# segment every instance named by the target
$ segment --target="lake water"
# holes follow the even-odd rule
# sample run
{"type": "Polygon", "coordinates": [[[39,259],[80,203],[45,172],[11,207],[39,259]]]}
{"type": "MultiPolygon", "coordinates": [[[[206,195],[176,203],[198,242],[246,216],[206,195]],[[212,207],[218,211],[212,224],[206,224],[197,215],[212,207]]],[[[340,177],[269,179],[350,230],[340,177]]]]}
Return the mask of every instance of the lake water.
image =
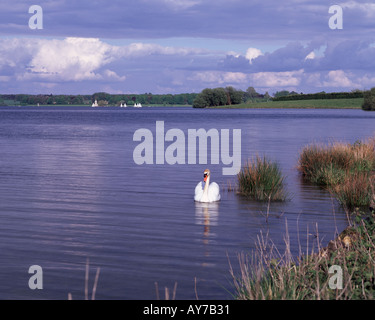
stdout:
{"type": "Polygon", "coordinates": [[[327,192],[303,182],[296,169],[299,152],[303,146],[313,142],[347,141],[352,142],[374,136],[375,114],[358,110],[261,110],[197,110],[190,108],[99,108],[69,107],[11,108],[1,107],[0,115],[0,299],[67,299],[70,292],[74,299],[84,299],[86,258],[90,260],[90,290],[93,284],[96,268],[100,268],[96,299],[156,299],[156,282],[162,299],[164,287],[171,289],[177,281],[176,299],[194,299],[197,292],[199,299],[231,299],[232,288],[228,260],[236,267],[238,253],[254,251],[257,236],[268,232],[271,239],[282,250],[287,227],[292,251],[295,255],[316,243],[317,229],[322,246],[347,226],[345,213],[327,192]],[[259,153],[278,161],[286,178],[287,189],[291,196],[289,202],[271,204],[268,223],[265,218],[267,205],[248,201],[225,189],[228,181],[235,182],[235,177],[222,175],[223,164],[210,164],[138,165],[133,162],[133,150],[140,142],[133,142],[133,133],[142,127],[154,133],[156,121],[164,121],[165,131],[175,127],[187,134],[187,129],[242,129],[242,163],[259,153]],[[213,179],[223,188],[221,203],[207,206],[196,204],[193,199],[195,185],[203,179],[203,170],[209,167],[213,179]],[[28,284],[31,275],[27,271],[34,264],[43,268],[43,290],[30,290],[28,284]]]}

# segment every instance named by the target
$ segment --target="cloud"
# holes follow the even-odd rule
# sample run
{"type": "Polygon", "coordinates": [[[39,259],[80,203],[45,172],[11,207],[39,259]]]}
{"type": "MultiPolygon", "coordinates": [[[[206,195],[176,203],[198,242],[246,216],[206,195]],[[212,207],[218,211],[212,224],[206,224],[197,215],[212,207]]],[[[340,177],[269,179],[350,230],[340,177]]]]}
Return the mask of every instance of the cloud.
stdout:
{"type": "Polygon", "coordinates": [[[98,77],[97,70],[111,62],[116,54],[117,48],[111,46],[97,39],[68,38],[64,40],[41,41],[37,53],[33,56],[28,69],[28,75],[37,74],[41,77],[59,79],[66,81],[71,81],[92,80],[98,77]]]}
{"type": "Polygon", "coordinates": [[[251,80],[259,87],[281,88],[284,87],[296,87],[300,85],[302,76],[305,70],[297,70],[299,71],[279,72],[263,72],[255,73],[251,76],[251,80]]]}
{"type": "Polygon", "coordinates": [[[370,2],[366,2],[362,3],[355,1],[351,1],[353,0],[342,3],[340,3],[340,5],[345,11],[345,9],[356,10],[360,11],[365,17],[370,18],[374,18],[375,16],[375,4],[370,2]]]}
{"type": "MultiPolygon", "coordinates": [[[[118,0],[106,1],[102,0],[92,1],[87,0],[73,1],[60,0],[56,1],[48,0],[39,0],[38,3],[43,9],[44,30],[32,33],[28,26],[30,0],[13,1],[9,0],[2,0],[0,7],[0,35],[11,35],[24,36],[37,35],[57,37],[96,37],[108,39],[140,39],[181,37],[202,38],[258,40],[265,41],[283,41],[304,40],[322,36],[330,36],[332,31],[328,27],[329,16],[328,11],[329,4],[322,0],[313,1],[287,0],[281,2],[276,0],[262,1],[233,0],[229,1],[219,0],[134,0],[122,1],[118,0]]],[[[358,32],[358,26],[371,24],[374,10],[370,3],[360,3],[353,1],[348,1],[343,4],[349,10],[355,12],[356,25],[349,15],[344,21],[353,22],[350,25],[354,32],[358,32]]]]}
{"type": "Polygon", "coordinates": [[[235,86],[239,86],[244,89],[251,85],[253,85],[258,88],[274,88],[297,87],[299,86],[304,76],[304,70],[296,70],[298,71],[278,72],[260,72],[247,74],[239,72],[226,72],[214,71],[196,72],[193,76],[188,79],[205,83],[206,85],[223,86],[227,86],[231,85],[235,86]]]}
{"type": "Polygon", "coordinates": [[[109,79],[112,80],[120,81],[124,81],[126,80],[126,76],[121,76],[117,75],[117,73],[111,70],[107,69],[102,73],[109,79]]]}
{"type": "Polygon", "coordinates": [[[176,47],[162,46],[158,44],[150,43],[133,43],[129,45],[122,47],[120,55],[129,57],[130,56],[135,56],[137,57],[151,55],[181,55],[183,56],[191,54],[206,54],[210,52],[204,49],[176,47]]]}
{"type": "Polygon", "coordinates": [[[367,70],[375,68],[375,49],[371,41],[355,40],[345,40],[338,43],[327,43],[327,47],[322,58],[316,60],[312,66],[317,70],[329,70],[350,69],[367,70]]]}
{"type": "MultiPolygon", "coordinates": [[[[200,70],[208,66],[215,53],[209,50],[198,48],[164,46],[154,43],[147,43],[137,42],[124,45],[113,45],[96,38],[81,38],[71,37],[63,39],[0,39],[0,83],[9,82],[2,89],[10,88],[8,92],[13,92],[16,87],[39,92],[49,88],[65,92],[73,89],[76,93],[99,91],[95,88],[114,88],[114,92],[129,90],[136,92],[152,91],[158,88],[167,88],[174,86],[176,90],[187,92],[195,88],[185,87],[187,77],[191,75],[192,70],[200,70]],[[80,86],[73,86],[75,82],[80,82],[80,86]]],[[[17,89],[22,93],[25,89],[17,89]]]]}
{"type": "Polygon", "coordinates": [[[316,58],[316,56],[314,52],[314,51],[310,52],[305,58],[305,60],[312,60],[316,58]]]}
{"type": "Polygon", "coordinates": [[[357,86],[356,84],[355,84],[351,81],[343,70],[334,70],[329,72],[327,76],[327,80],[323,83],[323,86],[330,87],[336,87],[353,88],[357,86]]]}
{"type": "Polygon", "coordinates": [[[70,37],[63,39],[33,38],[0,39],[0,80],[3,90],[11,93],[29,91],[39,93],[49,90],[62,93],[79,93],[100,91],[110,87],[113,92],[155,93],[173,90],[169,93],[190,92],[198,92],[207,87],[230,86],[245,90],[250,85],[262,91],[276,91],[284,89],[307,92],[347,90],[353,88],[365,89],[374,85],[375,73],[375,47],[370,41],[352,40],[327,42],[314,40],[306,43],[296,41],[268,51],[252,46],[244,49],[242,53],[229,47],[224,50],[166,45],[162,45],[155,42],[143,42],[139,41],[123,45],[115,44],[96,38],[87,38],[70,37]]]}
{"type": "Polygon", "coordinates": [[[254,48],[251,48],[247,49],[245,57],[249,60],[250,64],[252,64],[252,61],[263,54],[260,49],[254,48]]]}
{"type": "Polygon", "coordinates": [[[241,84],[246,81],[247,81],[248,77],[246,74],[239,72],[231,72],[209,71],[205,71],[203,72],[195,72],[192,76],[188,78],[188,80],[199,81],[207,84],[224,85],[237,84],[241,84]]]}
{"type": "MultiPolygon", "coordinates": [[[[0,75],[16,75],[18,80],[40,79],[54,81],[77,81],[110,79],[121,81],[126,79],[126,67],[134,68],[135,61],[149,57],[155,57],[150,59],[163,59],[163,57],[171,56],[180,58],[193,55],[207,55],[207,50],[201,49],[174,47],[164,47],[158,44],[134,43],[124,46],[114,46],[95,38],[78,38],[70,37],[62,40],[56,39],[0,39],[0,75]],[[114,65],[121,68],[124,73],[120,74],[107,66],[114,65]]],[[[173,58],[164,58],[168,61],[172,62],[173,58]]]]}
{"type": "Polygon", "coordinates": [[[261,49],[253,48],[248,48],[245,55],[227,55],[220,63],[220,67],[224,70],[231,70],[251,72],[279,72],[299,70],[305,67],[306,58],[311,52],[315,48],[311,45],[304,46],[299,42],[292,42],[271,52],[262,53],[261,49]]]}

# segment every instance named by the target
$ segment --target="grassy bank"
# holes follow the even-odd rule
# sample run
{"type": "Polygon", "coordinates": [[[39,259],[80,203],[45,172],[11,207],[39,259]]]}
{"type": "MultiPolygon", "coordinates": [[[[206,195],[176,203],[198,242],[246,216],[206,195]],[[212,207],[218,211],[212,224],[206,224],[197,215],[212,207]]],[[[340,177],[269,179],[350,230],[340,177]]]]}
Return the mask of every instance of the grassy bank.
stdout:
{"type": "Polygon", "coordinates": [[[357,219],[354,225],[347,228],[334,240],[330,241],[327,247],[323,248],[317,247],[309,252],[295,259],[291,255],[289,237],[285,236],[286,246],[285,252],[279,252],[273,243],[269,240],[267,236],[259,237],[257,248],[253,255],[239,255],[240,272],[236,274],[231,266],[231,274],[236,292],[235,298],[241,300],[357,300],[375,299],[375,276],[374,272],[375,250],[375,223],[373,214],[366,219],[357,219]]]}
{"type": "MultiPolygon", "coordinates": [[[[314,249],[307,245],[307,252],[301,253],[295,260],[290,251],[291,246],[289,235],[285,235],[285,252],[280,252],[269,238],[268,234],[259,236],[255,251],[250,255],[239,255],[239,273],[235,273],[231,266],[231,273],[235,290],[235,298],[243,300],[275,299],[298,300],[342,299],[346,300],[367,299],[375,299],[375,143],[375,137],[366,141],[358,141],[353,144],[335,142],[329,145],[312,144],[302,149],[299,160],[298,169],[307,180],[330,191],[347,211],[349,226],[323,248],[318,238],[314,249]]],[[[252,181],[261,186],[264,179],[259,179],[259,175],[250,174],[262,161],[258,159],[257,165],[246,165],[239,175],[239,184],[244,173],[251,172],[245,176],[255,177],[252,181]]],[[[269,177],[261,170],[261,176],[269,177]]]]}
{"type": "Polygon", "coordinates": [[[306,100],[282,101],[273,101],[253,103],[247,103],[229,106],[216,107],[219,108],[281,108],[302,108],[325,109],[361,109],[364,99],[362,98],[355,98],[351,99],[328,99],[306,100]]]}

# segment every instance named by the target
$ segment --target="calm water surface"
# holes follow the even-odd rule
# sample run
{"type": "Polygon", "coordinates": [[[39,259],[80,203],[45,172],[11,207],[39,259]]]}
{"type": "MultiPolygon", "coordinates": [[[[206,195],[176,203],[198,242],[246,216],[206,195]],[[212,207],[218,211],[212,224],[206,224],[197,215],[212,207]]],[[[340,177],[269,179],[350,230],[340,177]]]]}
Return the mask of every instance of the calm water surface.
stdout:
{"type": "Polygon", "coordinates": [[[0,299],[67,299],[70,292],[75,300],[84,298],[84,282],[86,259],[90,259],[90,287],[97,267],[101,267],[96,299],[156,299],[156,282],[162,297],[164,287],[172,288],[177,281],[177,299],[195,299],[195,280],[199,299],[230,299],[232,290],[228,258],[235,267],[238,253],[253,251],[259,232],[268,233],[273,242],[283,251],[286,228],[289,234],[292,252],[296,255],[315,243],[317,234],[323,245],[346,227],[345,213],[327,192],[303,182],[296,170],[299,151],[307,144],[314,142],[346,141],[351,143],[374,135],[375,114],[357,110],[195,110],[191,108],[68,108],[1,108],[0,115],[0,299]],[[244,200],[232,192],[222,191],[222,202],[207,206],[193,202],[194,187],[202,178],[203,169],[211,168],[212,179],[224,188],[229,180],[235,181],[235,177],[222,176],[222,165],[136,165],[133,160],[133,150],[140,142],[133,142],[133,134],[137,129],[145,128],[155,132],[155,124],[159,120],[164,121],[166,130],[177,127],[186,133],[188,129],[242,129],[242,162],[258,153],[277,160],[287,178],[287,188],[292,198],[285,204],[271,204],[268,224],[264,218],[268,208],[263,204],[244,200]],[[30,265],[40,265],[43,269],[43,290],[30,290],[28,285],[30,265]]]}

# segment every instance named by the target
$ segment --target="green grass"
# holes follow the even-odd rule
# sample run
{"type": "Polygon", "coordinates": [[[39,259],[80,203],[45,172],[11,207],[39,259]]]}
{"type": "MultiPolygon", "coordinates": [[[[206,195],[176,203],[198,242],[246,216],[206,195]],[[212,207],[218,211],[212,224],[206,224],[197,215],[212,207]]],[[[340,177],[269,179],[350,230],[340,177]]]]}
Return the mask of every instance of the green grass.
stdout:
{"type": "Polygon", "coordinates": [[[273,101],[253,103],[245,103],[237,105],[216,107],[219,108],[281,108],[302,108],[325,109],[361,109],[364,99],[362,98],[355,98],[351,99],[327,99],[305,100],[277,101],[273,101]]]}

